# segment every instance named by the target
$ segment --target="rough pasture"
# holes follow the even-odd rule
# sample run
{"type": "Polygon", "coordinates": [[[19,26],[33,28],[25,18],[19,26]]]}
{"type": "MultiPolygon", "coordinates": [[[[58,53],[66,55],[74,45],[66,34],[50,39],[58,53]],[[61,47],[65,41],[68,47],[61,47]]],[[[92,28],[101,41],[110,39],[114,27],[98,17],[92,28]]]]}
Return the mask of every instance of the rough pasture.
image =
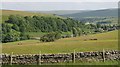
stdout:
{"type": "Polygon", "coordinates": [[[41,42],[38,40],[28,40],[15,42],[7,43],[3,43],[2,45],[2,49],[3,53],[9,53],[13,52],[15,54],[37,54],[41,51],[43,53],[66,53],[73,52],[74,50],[78,52],[78,51],[82,52],[81,51],[85,52],[83,51],[100,51],[104,49],[106,50],[117,49],[118,49],[118,31],[113,31],[111,32],[103,33],[91,35],[83,36],[79,37],[67,38],[61,39],[54,42],[49,42],[45,43],[41,42]],[[95,39],[95,38],[98,40],[88,40],[91,38],[95,39]],[[18,45],[18,43],[22,43],[22,45],[18,45]],[[84,41],[84,39],[89,39],[86,41],[84,41]]]}

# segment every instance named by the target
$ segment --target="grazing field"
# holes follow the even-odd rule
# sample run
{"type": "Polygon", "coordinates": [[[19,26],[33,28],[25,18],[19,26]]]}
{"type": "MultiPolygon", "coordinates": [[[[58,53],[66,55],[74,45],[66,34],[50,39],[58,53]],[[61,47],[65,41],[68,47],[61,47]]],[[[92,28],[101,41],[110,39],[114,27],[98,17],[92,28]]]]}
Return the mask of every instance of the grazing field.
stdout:
{"type": "Polygon", "coordinates": [[[73,52],[75,50],[76,52],[87,51],[100,51],[104,49],[107,50],[116,49],[117,51],[118,47],[118,31],[116,30],[117,31],[112,31],[110,32],[97,34],[84,36],[69,38],[60,39],[54,42],[49,42],[43,43],[45,42],[41,42],[38,40],[28,40],[15,42],[7,43],[3,43],[2,46],[2,52],[5,53],[9,53],[13,52],[15,54],[36,54],[40,52],[41,51],[43,53],[64,53],[73,52]],[[22,43],[22,45],[18,45],[18,43],[22,43]],[[89,40],[91,39],[98,39],[96,40],[89,40]]]}

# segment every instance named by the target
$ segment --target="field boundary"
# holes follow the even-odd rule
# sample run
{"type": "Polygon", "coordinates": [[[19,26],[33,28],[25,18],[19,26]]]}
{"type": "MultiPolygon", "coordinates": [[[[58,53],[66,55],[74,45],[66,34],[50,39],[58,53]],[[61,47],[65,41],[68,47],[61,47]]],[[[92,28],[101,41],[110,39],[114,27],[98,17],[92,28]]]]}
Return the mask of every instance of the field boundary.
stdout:
{"type": "Polygon", "coordinates": [[[110,50],[104,51],[106,50],[100,51],[84,52],[75,52],[75,49],[73,53],[66,53],[50,54],[41,54],[41,52],[38,54],[21,54],[17,55],[19,54],[14,55],[13,52],[10,54],[2,54],[0,58],[1,60],[2,58],[2,60],[1,64],[6,65],[6,64],[9,65],[16,64],[31,65],[39,65],[53,63],[51,64],[58,63],[71,63],[86,62],[98,62],[96,61],[101,62],[109,61],[113,61],[117,60],[115,61],[120,61],[120,51],[116,50],[110,50]]]}

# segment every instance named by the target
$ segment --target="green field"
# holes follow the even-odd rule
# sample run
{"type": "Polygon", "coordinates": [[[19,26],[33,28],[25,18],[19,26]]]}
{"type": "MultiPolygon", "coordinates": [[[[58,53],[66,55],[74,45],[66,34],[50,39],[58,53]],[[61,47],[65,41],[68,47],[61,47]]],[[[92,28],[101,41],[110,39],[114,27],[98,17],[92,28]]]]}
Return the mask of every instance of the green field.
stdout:
{"type": "Polygon", "coordinates": [[[60,39],[54,42],[48,42],[44,43],[39,41],[40,40],[29,40],[15,42],[7,43],[3,43],[2,46],[2,52],[5,53],[9,53],[13,52],[15,54],[35,54],[39,53],[40,50],[43,53],[65,53],[74,52],[72,51],[76,50],[76,52],[87,51],[100,51],[104,49],[106,50],[117,49],[118,49],[118,31],[112,31],[110,32],[97,34],[84,36],[69,38],[60,39]],[[91,38],[95,38],[98,40],[90,40],[88,39],[93,39],[91,38]],[[22,42],[20,43],[22,43],[22,45],[18,45],[18,43],[22,42]]]}

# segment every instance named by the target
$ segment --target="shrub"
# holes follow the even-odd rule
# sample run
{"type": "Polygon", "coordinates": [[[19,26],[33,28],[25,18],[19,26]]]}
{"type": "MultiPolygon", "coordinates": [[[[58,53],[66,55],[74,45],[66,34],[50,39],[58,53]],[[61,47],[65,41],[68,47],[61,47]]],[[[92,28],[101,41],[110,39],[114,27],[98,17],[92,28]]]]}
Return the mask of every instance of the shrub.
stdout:
{"type": "Polygon", "coordinates": [[[45,35],[40,38],[40,41],[45,42],[52,42],[56,40],[61,38],[61,34],[57,32],[58,33],[49,33],[45,35]]]}

